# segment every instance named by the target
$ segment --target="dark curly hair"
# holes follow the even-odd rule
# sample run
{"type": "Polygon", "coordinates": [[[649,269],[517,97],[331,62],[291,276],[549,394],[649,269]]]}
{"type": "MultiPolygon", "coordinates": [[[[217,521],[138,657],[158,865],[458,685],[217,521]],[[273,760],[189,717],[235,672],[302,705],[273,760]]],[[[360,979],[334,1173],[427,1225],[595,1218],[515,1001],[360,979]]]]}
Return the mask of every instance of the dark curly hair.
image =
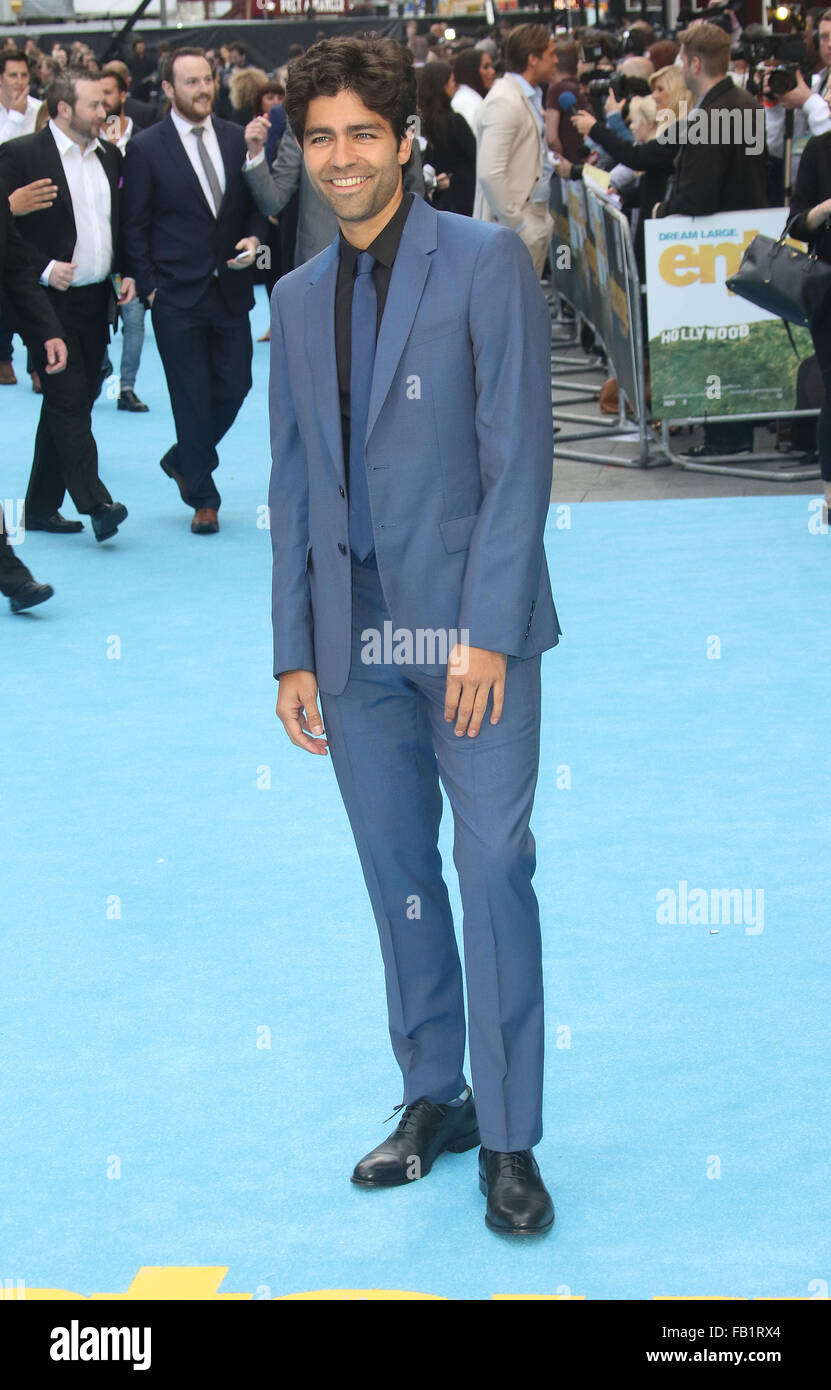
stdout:
{"type": "Polygon", "coordinates": [[[289,68],[284,105],[289,122],[299,142],[303,141],[309,103],[317,96],[333,96],[344,89],[353,91],[366,107],[387,120],[399,142],[406,133],[408,123],[416,113],[416,86],[415,73],[409,51],[394,40],[374,33],[357,37],[337,37],[316,42],[302,56],[293,60],[289,68]]]}

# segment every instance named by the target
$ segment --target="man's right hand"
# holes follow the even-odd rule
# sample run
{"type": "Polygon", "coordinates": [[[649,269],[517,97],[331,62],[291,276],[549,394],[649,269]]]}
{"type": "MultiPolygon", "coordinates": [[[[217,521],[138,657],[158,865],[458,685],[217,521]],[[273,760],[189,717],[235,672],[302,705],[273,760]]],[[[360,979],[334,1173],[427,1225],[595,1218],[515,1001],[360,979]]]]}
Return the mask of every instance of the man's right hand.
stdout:
{"type": "Polygon", "coordinates": [[[49,284],[54,288],[63,291],[67,291],[72,282],[76,264],[56,261],[53,266],[49,274],[49,284]]]}
{"type": "Polygon", "coordinates": [[[276,713],[280,719],[291,742],[311,753],[325,755],[329,746],[323,736],[324,730],[317,703],[318,687],[314,671],[299,669],[283,672],[279,679],[276,713]]]}
{"type": "Polygon", "coordinates": [[[9,195],[9,203],[12,214],[16,216],[21,216],[50,207],[59,192],[57,186],[47,177],[22,186],[9,195]]]}
{"type": "Polygon", "coordinates": [[[251,159],[255,158],[264,148],[270,132],[270,121],[262,115],[254,118],[246,125],[244,133],[248,154],[251,159]]]}
{"type": "Polygon", "coordinates": [[[805,220],[809,231],[813,231],[817,229],[821,223],[831,216],[831,199],[826,199],[818,204],[808,211],[805,220]]]}
{"type": "Polygon", "coordinates": [[[68,357],[66,343],[60,338],[45,340],[44,346],[46,353],[46,373],[51,375],[62,371],[66,368],[68,357]]]}

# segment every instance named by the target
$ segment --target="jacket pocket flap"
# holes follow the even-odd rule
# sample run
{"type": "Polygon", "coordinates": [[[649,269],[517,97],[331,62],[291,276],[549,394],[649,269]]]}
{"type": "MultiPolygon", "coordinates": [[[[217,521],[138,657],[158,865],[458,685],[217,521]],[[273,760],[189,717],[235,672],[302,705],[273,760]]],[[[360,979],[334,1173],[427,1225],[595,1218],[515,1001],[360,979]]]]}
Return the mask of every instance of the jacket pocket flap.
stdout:
{"type": "Polygon", "coordinates": [[[440,523],[440,528],[445,547],[448,552],[453,552],[467,547],[477,520],[478,512],[468,515],[451,519],[440,523]]]}

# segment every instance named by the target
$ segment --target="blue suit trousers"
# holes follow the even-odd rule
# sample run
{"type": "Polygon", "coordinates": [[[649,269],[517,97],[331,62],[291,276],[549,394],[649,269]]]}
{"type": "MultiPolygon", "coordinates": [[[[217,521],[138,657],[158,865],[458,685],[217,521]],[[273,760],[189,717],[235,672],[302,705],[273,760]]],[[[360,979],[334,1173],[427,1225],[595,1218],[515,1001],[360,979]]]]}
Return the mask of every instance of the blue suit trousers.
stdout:
{"type": "Polygon", "coordinates": [[[380,937],[392,1047],[403,1076],[405,1104],[424,1096],[442,1104],[463,1091],[466,1031],[462,971],[438,844],[443,785],[454,818],[454,859],[461,891],[471,1074],[482,1144],[502,1152],[531,1148],[541,1139],[544,1041],[543,993],[539,909],[532,885],[536,848],[529,824],[538,773],[540,714],[540,657],[507,659],[505,699],[501,722],[490,725],[490,704],[477,737],[459,736],[444,718],[446,665],[363,661],[366,629],[381,631],[390,618],[377,568],[352,562],[353,622],[350,676],[341,695],[321,694],[321,706],[332,763],[353,832],[380,937]]]}

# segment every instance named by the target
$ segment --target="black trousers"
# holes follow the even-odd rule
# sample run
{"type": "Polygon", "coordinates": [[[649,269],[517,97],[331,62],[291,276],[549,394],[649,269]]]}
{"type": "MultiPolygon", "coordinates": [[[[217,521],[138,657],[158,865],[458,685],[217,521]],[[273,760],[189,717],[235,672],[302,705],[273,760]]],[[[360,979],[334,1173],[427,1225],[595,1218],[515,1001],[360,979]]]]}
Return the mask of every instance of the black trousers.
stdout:
{"type": "Polygon", "coordinates": [[[15,548],[10,544],[6,534],[5,522],[2,507],[0,505],[0,592],[8,598],[26,582],[32,579],[31,573],[19,558],[15,548]]]}
{"type": "Polygon", "coordinates": [[[99,477],[97,448],[91,429],[91,408],[101,389],[102,366],[109,338],[110,285],[107,281],[64,291],[47,290],[63,327],[69,360],[65,371],[51,375],[45,371],[46,355],[42,342],[29,344],[34,365],[40,376],[43,398],[32,467],[26,498],[26,509],[29,513],[48,516],[59,510],[67,491],[79,513],[84,514],[113,499],[99,477]]]}
{"type": "Polygon", "coordinates": [[[190,506],[218,510],[222,502],[212,475],[219,461],[216,447],[234,421],[251,386],[252,343],[248,311],[230,311],[214,278],[196,305],[186,310],[166,302],[163,289],[155,298],[152,309],[153,328],[166,377],[178,440],[166,456],[170,465],[184,477],[190,506]]]}
{"type": "Polygon", "coordinates": [[[812,321],[810,326],[818,365],[822,374],[824,389],[824,399],[817,422],[817,450],[819,458],[822,479],[826,482],[831,481],[831,342],[828,337],[831,333],[831,302],[820,317],[812,321]]]}

